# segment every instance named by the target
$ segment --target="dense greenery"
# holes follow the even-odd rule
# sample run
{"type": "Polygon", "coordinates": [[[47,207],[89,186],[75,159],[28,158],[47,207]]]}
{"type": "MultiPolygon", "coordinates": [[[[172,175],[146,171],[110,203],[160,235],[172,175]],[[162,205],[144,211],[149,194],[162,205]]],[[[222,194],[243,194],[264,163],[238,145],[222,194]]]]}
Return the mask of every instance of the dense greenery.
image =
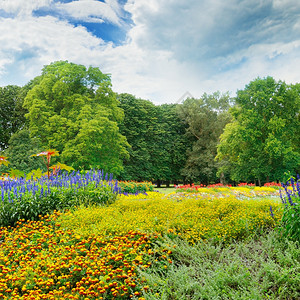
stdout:
{"type": "Polygon", "coordinates": [[[187,160],[182,172],[183,175],[192,182],[199,181],[206,184],[217,181],[217,164],[215,160],[215,157],[217,153],[217,145],[219,141],[219,137],[223,131],[226,124],[230,121],[231,117],[228,111],[230,104],[230,98],[228,94],[222,95],[219,93],[215,93],[211,95],[204,94],[201,99],[187,99],[183,104],[178,106],[178,112],[180,117],[187,125],[186,136],[192,141],[192,148],[187,150],[187,160]]]}
{"type": "Polygon", "coordinates": [[[66,62],[60,61],[44,67],[42,71],[42,75],[35,79],[34,85],[28,93],[24,101],[24,106],[28,111],[27,117],[29,121],[29,126],[31,137],[38,137],[43,148],[56,148],[61,154],[62,162],[77,169],[81,168],[85,169],[98,168],[117,174],[122,170],[122,160],[128,155],[126,149],[128,145],[124,136],[119,133],[118,124],[123,118],[123,111],[118,107],[118,103],[115,95],[111,89],[110,77],[102,73],[98,68],[87,67],[66,62]]]}
{"type": "Polygon", "coordinates": [[[39,140],[37,137],[30,137],[30,132],[26,128],[16,132],[12,135],[9,141],[9,147],[6,152],[9,157],[10,164],[7,166],[6,170],[21,170],[22,173],[28,174],[33,170],[40,169],[44,170],[44,164],[42,160],[38,160],[30,156],[39,152],[41,148],[39,140]]]}
{"type": "Polygon", "coordinates": [[[23,87],[9,86],[0,89],[0,149],[10,162],[9,167],[1,166],[0,172],[6,172],[10,169],[19,169],[22,173],[42,167],[37,160],[33,161],[30,155],[49,148],[54,148],[60,152],[61,162],[78,169],[98,168],[113,173],[121,180],[152,181],[159,187],[161,183],[201,183],[205,185],[215,183],[255,182],[258,186],[271,181],[286,180],[288,176],[300,173],[300,122],[299,118],[300,100],[300,84],[289,85],[280,81],[275,81],[272,77],[258,78],[251,82],[233,98],[218,92],[195,99],[188,98],[183,103],[155,105],[151,102],[126,93],[117,95],[112,91],[110,77],[96,68],[79,65],[60,60],[44,67],[41,75],[35,78],[23,87]]]}
{"type": "Polygon", "coordinates": [[[159,170],[159,166],[158,161],[160,158],[159,150],[160,151],[158,140],[159,138],[157,112],[155,105],[151,102],[140,99],[136,99],[134,96],[127,94],[121,94],[118,98],[120,102],[120,106],[124,111],[125,116],[123,121],[120,124],[120,130],[123,135],[126,136],[128,142],[131,146],[129,152],[130,156],[129,159],[124,162],[124,170],[120,177],[124,180],[135,180],[139,181],[146,180],[152,180],[156,175],[159,170]]]}
{"type": "Polygon", "coordinates": [[[25,123],[25,119],[24,115],[26,111],[22,106],[23,105],[24,95],[23,89],[17,86],[10,85],[5,87],[0,87],[0,151],[6,149],[8,146],[9,140],[14,133],[23,128],[25,123]]]}
{"type": "Polygon", "coordinates": [[[281,198],[284,205],[284,212],[282,220],[281,232],[283,236],[292,240],[300,241],[300,178],[298,175],[298,180],[295,182],[294,178],[292,178],[285,184],[283,184],[285,191],[285,196],[281,195],[281,198]],[[290,186],[294,186],[291,190],[290,186]]]}
{"type": "Polygon", "coordinates": [[[166,182],[173,182],[182,181],[183,177],[180,171],[184,165],[186,160],[186,150],[191,144],[185,136],[185,126],[176,111],[177,107],[175,104],[156,106],[149,101],[136,98],[129,94],[120,94],[118,98],[120,101],[120,106],[124,111],[125,116],[123,122],[120,123],[120,131],[126,138],[131,147],[129,151],[131,157],[124,162],[124,170],[121,175],[122,180],[136,180],[140,181],[145,180],[155,181],[159,183],[162,180],[166,182]]]}
{"type": "Polygon", "coordinates": [[[216,244],[212,242],[191,245],[179,239],[167,238],[160,243],[161,248],[168,247],[173,250],[171,257],[173,265],[164,272],[154,268],[144,271],[140,271],[140,276],[146,279],[149,286],[153,287],[146,299],[157,300],[180,299],[300,299],[300,279],[299,274],[300,252],[299,243],[288,241],[279,237],[276,232],[271,231],[260,235],[256,235],[246,241],[234,242],[228,246],[222,243],[216,244]]]}
{"type": "Polygon", "coordinates": [[[300,151],[299,147],[300,135],[300,119],[299,115],[300,105],[300,93],[299,84],[295,85],[288,85],[282,81],[276,82],[271,76],[264,79],[257,79],[251,82],[244,90],[238,91],[236,99],[236,106],[231,109],[231,113],[233,117],[233,121],[227,125],[224,132],[221,136],[221,141],[218,147],[218,154],[217,158],[224,162],[220,170],[229,173],[231,178],[236,181],[258,181],[258,183],[276,180],[283,180],[284,173],[299,171],[300,163],[300,151]]]}
{"type": "Polygon", "coordinates": [[[154,190],[154,187],[152,183],[150,182],[145,182],[127,181],[119,181],[118,184],[119,189],[120,193],[125,194],[137,194],[154,190]]]}

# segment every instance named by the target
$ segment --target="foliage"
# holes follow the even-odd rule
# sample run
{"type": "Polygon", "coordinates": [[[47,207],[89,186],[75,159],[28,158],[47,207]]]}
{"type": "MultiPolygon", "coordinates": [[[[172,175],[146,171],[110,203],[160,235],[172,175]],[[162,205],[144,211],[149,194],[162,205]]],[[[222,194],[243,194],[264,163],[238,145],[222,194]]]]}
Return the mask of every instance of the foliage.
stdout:
{"type": "Polygon", "coordinates": [[[128,154],[126,149],[128,145],[124,136],[120,134],[117,122],[121,121],[123,117],[123,112],[118,106],[118,102],[111,88],[110,76],[104,74],[97,68],[89,67],[89,68],[64,61],[59,61],[44,67],[42,71],[42,75],[34,79],[32,86],[24,101],[24,107],[29,110],[27,116],[31,137],[39,137],[42,148],[54,148],[61,153],[62,162],[77,169],[84,169],[97,168],[117,174],[122,170],[122,161],[128,154]]]}
{"type": "Polygon", "coordinates": [[[144,192],[153,191],[154,187],[152,183],[153,182],[144,182],[126,181],[119,181],[118,184],[119,190],[120,188],[120,193],[124,194],[125,193],[133,194],[141,192],[144,192]]]}
{"type": "Polygon", "coordinates": [[[116,181],[112,181],[112,176],[109,181],[105,180],[104,175],[102,171],[91,171],[85,174],[73,173],[69,175],[65,173],[54,177],[37,177],[27,180],[23,178],[12,180],[0,181],[1,194],[0,213],[0,226],[13,226],[19,219],[32,220],[37,220],[40,215],[44,215],[55,210],[61,210],[81,205],[86,206],[100,205],[109,204],[115,201],[119,189],[116,181]]]}
{"type": "Polygon", "coordinates": [[[121,180],[134,180],[141,181],[145,180],[152,181],[172,181],[183,180],[179,170],[184,165],[186,158],[186,148],[190,145],[184,135],[185,130],[185,126],[178,117],[176,110],[176,105],[166,105],[156,106],[149,101],[137,98],[129,94],[120,94],[118,98],[120,102],[120,107],[124,110],[125,118],[120,124],[120,131],[126,137],[128,142],[131,146],[129,150],[130,158],[124,162],[125,169],[120,175],[121,180]]]}
{"type": "Polygon", "coordinates": [[[158,134],[157,129],[158,120],[157,119],[157,111],[155,105],[149,101],[138,99],[129,94],[119,94],[118,98],[120,102],[120,106],[124,111],[124,120],[119,125],[120,131],[126,138],[131,147],[129,150],[130,157],[124,162],[124,170],[121,174],[120,178],[123,180],[135,180],[140,181],[147,180],[151,181],[155,178],[159,169],[158,161],[160,157],[160,151],[159,144],[157,141],[158,134]]]}
{"type": "Polygon", "coordinates": [[[284,205],[284,214],[283,212],[282,222],[280,230],[283,236],[292,240],[300,242],[300,179],[299,176],[297,182],[292,178],[285,184],[281,184],[284,188],[286,194],[284,197],[281,193],[281,198],[284,205]]]}
{"type": "Polygon", "coordinates": [[[300,156],[299,147],[300,133],[299,129],[300,125],[299,118],[300,94],[299,84],[295,85],[288,85],[282,81],[276,82],[271,76],[264,79],[258,78],[245,87],[245,89],[237,92],[236,102],[237,104],[231,111],[234,120],[226,126],[219,145],[217,157],[222,163],[218,173],[229,173],[232,180],[239,181],[258,181],[259,185],[265,182],[277,180],[282,180],[284,172],[296,173],[300,166],[300,156]]]}
{"type": "Polygon", "coordinates": [[[9,140],[14,133],[22,129],[25,125],[25,119],[24,114],[25,116],[26,110],[22,106],[24,99],[24,90],[20,87],[12,85],[8,85],[10,86],[0,87],[0,150],[5,150],[8,146],[9,140]]]}
{"type": "Polygon", "coordinates": [[[84,238],[70,230],[62,230],[57,219],[60,213],[56,212],[37,221],[24,222],[24,220],[18,222],[16,228],[0,228],[0,272],[4,275],[1,279],[0,294],[0,299],[127,299],[139,296],[149,289],[143,280],[137,276],[137,268],[145,270],[152,267],[166,271],[165,266],[170,265],[167,252],[162,258],[162,252],[152,251],[152,247],[156,242],[157,236],[149,235],[136,231],[130,231],[124,235],[107,236],[101,235],[84,238]]]}
{"type": "Polygon", "coordinates": [[[192,148],[187,150],[187,160],[182,173],[187,180],[200,182],[206,184],[212,183],[217,181],[216,172],[217,174],[217,164],[215,160],[219,138],[225,126],[230,120],[230,116],[228,112],[231,100],[228,94],[221,94],[217,92],[211,95],[204,94],[200,99],[186,99],[183,104],[178,106],[178,113],[181,120],[186,123],[187,127],[186,134],[192,144],[192,148]]]}
{"type": "Polygon", "coordinates": [[[160,114],[159,120],[162,131],[160,132],[162,149],[161,151],[159,163],[163,171],[161,179],[167,181],[167,185],[170,181],[175,183],[183,181],[184,177],[182,174],[182,170],[185,165],[188,158],[187,155],[188,150],[192,147],[190,139],[185,134],[187,128],[187,124],[180,117],[178,113],[178,105],[172,104],[165,104],[157,107],[160,114]]]}
{"type": "Polygon", "coordinates": [[[130,230],[140,230],[143,232],[155,232],[172,236],[180,236],[192,243],[201,240],[224,240],[228,242],[234,239],[242,239],[246,238],[260,230],[266,230],[278,225],[282,215],[282,204],[275,200],[269,200],[265,198],[263,201],[254,199],[248,200],[230,193],[220,195],[216,192],[207,195],[180,193],[165,195],[155,192],[147,192],[147,195],[120,195],[118,200],[108,207],[88,208],[82,208],[72,212],[67,213],[61,216],[61,223],[63,228],[69,228],[76,231],[79,235],[87,236],[91,234],[105,234],[109,235],[118,234],[123,234],[130,230]],[[273,207],[274,217],[271,216],[269,209],[270,205],[273,207]]]}
{"type": "MultiPolygon", "coordinates": [[[[45,170],[42,162],[35,159],[30,156],[31,155],[38,152],[40,148],[40,141],[36,138],[30,138],[30,133],[28,129],[23,129],[18,131],[12,135],[9,141],[9,146],[5,153],[9,156],[10,160],[10,168],[20,170],[24,175],[24,173],[28,174],[31,170],[40,168],[45,170]]],[[[8,167],[7,170],[8,172],[8,167]]]]}
{"type": "Polygon", "coordinates": [[[139,271],[140,277],[145,278],[150,288],[146,299],[156,300],[185,299],[299,299],[300,293],[300,278],[299,274],[300,256],[300,249],[297,243],[280,238],[276,232],[272,231],[245,241],[232,243],[228,246],[221,243],[217,244],[208,242],[191,245],[179,239],[166,238],[160,246],[173,250],[170,256],[173,262],[164,274],[155,268],[139,271]]]}

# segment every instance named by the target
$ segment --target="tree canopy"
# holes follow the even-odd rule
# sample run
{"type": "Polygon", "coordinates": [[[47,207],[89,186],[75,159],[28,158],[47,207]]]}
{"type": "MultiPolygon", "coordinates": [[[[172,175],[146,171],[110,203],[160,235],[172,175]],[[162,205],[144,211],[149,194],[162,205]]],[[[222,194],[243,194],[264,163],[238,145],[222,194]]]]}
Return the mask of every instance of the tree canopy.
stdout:
{"type": "Polygon", "coordinates": [[[187,180],[201,182],[206,184],[217,181],[217,165],[215,158],[217,151],[217,145],[219,141],[219,137],[225,126],[230,120],[230,115],[228,112],[231,100],[228,94],[222,94],[217,92],[211,95],[205,94],[199,99],[190,98],[184,101],[184,103],[178,106],[178,112],[181,120],[187,124],[186,134],[192,145],[192,147],[187,149],[187,160],[183,169],[182,168],[182,173],[187,180]]]}
{"type": "Polygon", "coordinates": [[[271,180],[279,180],[283,178],[285,172],[289,172],[293,173],[299,171],[300,155],[299,151],[300,131],[299,114],[300,102],[299,84],[295,85],[288,85],[282,81],[276,82],[271,76],[263,79],[258,78],[245,87],[245,89],[238,91],[236,99],[236,106],[230,110],[234,120],[226,126],[219,145],[217,159],[223,161],[223,165],[219,170],[223,172],[228,172],[233,180],[240,181],[250,181],[257,180],[259,183],[271,180]]]}
{"type": "Polygon", "coordinates": [[[125,117],[123,121],[120,125],[120,130],[126,137],[131,146],[130,152],[130,158],[124,162],[125,167],[122,173],[122,179],[131,180],[150,180],[158,182],[163,181],[168,182],[182,180],[182,176],[180,171],[185,162],[186,156],[186,147],[184,134],[185,128],[184,124],[180,121],[176,111],[176,105],[166,105],[156,106],[148,100],[138,99],[132,95],[128,94],[119,94],[120,106],[124,111],[125,117]]]}
{"type": "Polygon", "coordinates": [[[25,114],[26,110],[22,107],[24,98],[24,90],[20,87],[12,85],[8,85],[10,86],[0,87],[0,150],[3,150],[7,148],[9,143],[9,140],[14,133],[22,129],[25,125],[25,114]]]}
{"type": "Polygon", "coordinates": [[[118,102],[115,94],[111,89],[110,77],[102,72],[97,68],[83,66],[63,61],[59,61],[44,67],[41,76],[34,79],[34,84],[24,100],[24,107],[29,110],[27,116],[31,136],[39,139],[43,148],[54,148],[61,153],[61,161],[76,168],[91,169],[89,168],[100,168],[118,174],[122,169],[122,160],[128,156],[126,138],[119,133],[118,123],[123,119],[123,112],[118,106],[118,102]]]}
{"type": "Polygon", "coordinates": [[[35,153],[37,153],[40,149],[40,144],[38,138],[30,138],[29,129],[23,129],[13,134],[9,141],[9,146],[6,152],[9,158],[10,164],[6,169],[16,169],[20,171],[24,174],[28,174],[31,170],[42,169],[45,171],[43,162],[30,156],[35,153]]]}
{"type": "Polygon", "coordinates": [[[40,76],[36,77],[23,87],[13,86],[0,87],[0,150],[10,163],[10,166],[2,166],[2,170],[17,169],[27,173],[42,166],[29,155],[49,149],[56,149],[60,154],[60,162],[78,169],[98,168],[115,174],[121,180],[150,180],[159,183],[195,182],[207,184],[222,181],[251,182],[255,181],[261,184],[267,181],[282,180],[284,175],[300,173],[300,83],[289,85],[281,81],[276,81],[271,77],[255,79],[238,92],[236,98],[230,98],[228,93],[205,94],[199,99],[188,99],[181,104],[154,105],[151,101],[140,99],[125,93],[118,95],[112,91],[110,76],[101,72],[99,68],[87,67],[65,61],[58,61],[44,67],[40,76]]]}

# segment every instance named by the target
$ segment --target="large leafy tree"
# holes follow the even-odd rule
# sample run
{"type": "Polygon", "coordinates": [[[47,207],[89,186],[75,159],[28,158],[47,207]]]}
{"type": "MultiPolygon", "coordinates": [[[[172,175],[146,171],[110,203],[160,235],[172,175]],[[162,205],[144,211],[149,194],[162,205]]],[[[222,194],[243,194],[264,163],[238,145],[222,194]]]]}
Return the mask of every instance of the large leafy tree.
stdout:
{"type": "Polygon", "coordinates": [[[157,110],[154,104],[147,100],[139,99],[129,94],[120,94],[118,98],[120,102],[120,106],[124,111],[125,116],[123,121],[120,124],[120,130],[123,135],[126,136],[127,140],[131,147],[129,150],[130,157],[124,162],[124,170],[121,175],[122,180],[155,180],[159,175],[159,167],[157,162],[160,157],[160,152],[159,145],[156,141],[158,132],[158,125],[157,110]]]}
{"type": "Polygon", "coordinates": [[[217,178],[217,162],[214,160],[217,153],[217,145],[219,141],[219,138],[225,126],[230,120],[231,118],[228,110],[230,106],[231,100],[228,94],[223,94],[216,92],[210,95],[205,94],[199,99],[190,98],[184,101],[184,103],[178,106],[178,113],[180,117],[187,125],[186,135],[193,147],[187,149],[187,160],[182,172],[185,178],[190,181],[195,181],[207,184],[207,183],[216,182],[217,178]]]}
{"type": "Polygon", "coordinates": [[[230,111],[233,117],[233,121],[227,125],[224,132],[221,137],[221,141],[218,147],[218,153],[217,158],[223,163],[220,172],[228,172],[233,180],[240,181],[252,181],[256,180],[259,184],[266,181],[273,180],[281,180],[286,172],[295,172],[299,171],[300,156],[299,150],[300,132],[299,114],[300,102],[300,91],[299,84],[293,85],[288,85],[282,81],[276,82],[271,76],[263,79],[259,78],[253,81],[242,90],[238,91],[236,99],[236,106],[230,111]]]}
{"type": "Polygon", "coordinates": [[[158,186],[163,182],[167,183],[182,181],[182,176],[180,172],[185,163],[186,157],[186,149],[189,144],[185,136],[185,126],[177,114],[176,105],[172,104],[165,104],[160,106],[156,106],[151,102],[147,100],[139,99],[132,95],[128,94],[119,94],[120,107],[124,110],[125,117],[123,121],[120,125],[120,129],[123,135],[125,135],[132,148],[129,150],[130,158],[124,162],[125,167],[120,178],[127,180],[149,180],[157,182],[158,186]]]}
{"type": "Polygon", "coordinates": [[[176,184],[183,181],[184,179],[182,172],[187,160],[187,150],[191,149],[192,144],[189,138],[185,133],[187,128],[187,125],[180,118],[177,111],[178,104],[164,104],[157,107],[160,114],[160,118],[159,119],[162,130],[161,137],[162,142],[161,159],[160,159],[163,170],[163,174],[162,179],[166,181],[166,183],[172,182],[176,184]]]}
{"type": "Polygon", "coordinates": [[[0,150],[7,149],[9,140],[14,133],[21,129],[25,127],[25,116],[26,110],[22,107],[24,99],[24,89],[18,86],[11,85],[3,87],[0,87],[0,150]]]}
{"type": "Polygon", "coordinates": [[[118,123],[123,119],[123,111],[119,108],[115,93],[111,90],[111,83],[109,75],[104,74],[97,68],[83,66],[63,61],[59,61],[44,67],[41,75],[33,80],[33,86],[25,98],[24,107],[29,110],[27,115],[31,137],[37,137],[44,148],[54,148],[61,153],[60,157],[63,162],[76,168],[99,168],[118,174],[122,169],[122,160],[128,155],[126,138],[119,133],[118,123]]]}

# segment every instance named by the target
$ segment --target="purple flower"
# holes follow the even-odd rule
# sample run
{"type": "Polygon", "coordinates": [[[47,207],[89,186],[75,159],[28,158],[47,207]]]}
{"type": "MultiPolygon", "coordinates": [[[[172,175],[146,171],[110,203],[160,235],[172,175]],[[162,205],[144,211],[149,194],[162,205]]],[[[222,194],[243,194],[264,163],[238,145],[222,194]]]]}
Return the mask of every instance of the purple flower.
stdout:
{"type": "Polygon", "coordinates": [[[274,219],[274,215],[271,204],[270,207],[270,214],[273,219],[274,219]]]}

